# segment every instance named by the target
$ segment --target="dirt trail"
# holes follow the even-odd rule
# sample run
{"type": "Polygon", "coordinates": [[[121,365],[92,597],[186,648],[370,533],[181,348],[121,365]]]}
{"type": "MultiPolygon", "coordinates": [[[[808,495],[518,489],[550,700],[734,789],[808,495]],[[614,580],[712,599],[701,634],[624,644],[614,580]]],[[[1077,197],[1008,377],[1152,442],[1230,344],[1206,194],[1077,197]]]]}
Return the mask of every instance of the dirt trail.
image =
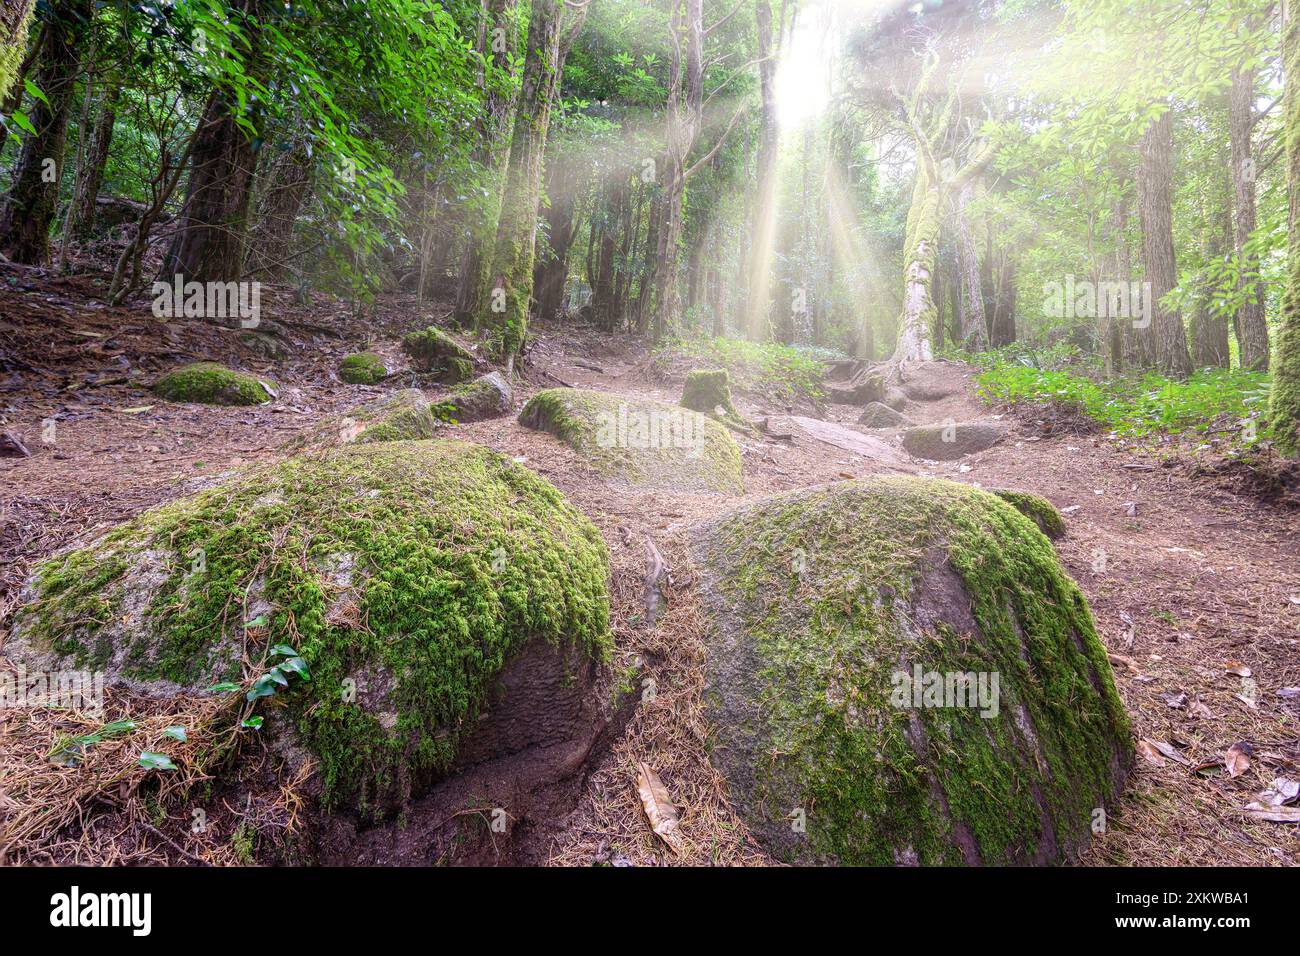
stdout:
{"type": "MultiPolygon", "coordinates": [[[[707,761],[707,728],[701,716],[701,624],[684,546],[686,528],[737,503],[801,487],[898,470],[983,485],[1033,490],[1067,511],[1068,534],[1056,547],[1091,601],[1101,635],[1116,658],[1117,681],[1139,737],[1170,744],[1179,757],[1158,766],[1140,761],[1129,789],[1089,854],[1089,862],[1117,864],[1300,863],[1300,827],[1247,819],[1239,811],[1276,776],[1298,776],[1300,700],[1276,692],[1300,683],[1300,515],[1284,513],[1135,456],[1098,436],[1043,437],[1001,415],[1013,430],[999,445],[956,462],[917,462],[899,448],[898,429],[857,429],[858,409],[832,404],[823,417],[888,447],[889,457],[857,454],[795,429],[789,440],[740,435],[746,495],[733,498],[611,486],[554,437],[523,428],[511,417],[457,427],[454,433],[522,460],[562,489],[599,526],[612,553],[612,618],[622,666],[635,657],[643,663],[643,699],[626,732],[586,781],[576,810],[534,834],[543,857],[560,864],[684,862],[767,862],[748,841],[707,761]],[[636,794],[636,762],[650,762],[683,808],[684,855],[669,859],[644,826],[636,794]],[[654,629],[646,627],[642,598],[646,538],[653,540],[669,565],[668,610],[654,629]],[[1219,769],[1192,770],[1243,739],[1255,747],[1250,770],[1231,780],[1219,769]]],[[[285,361],[264,363],[185,325],[164,330],[145,311],[106,317],[84,306],[47,320],[47,335],[84,365],[106,369],[151,347],[150,372],[165,366],[169,349],[271,372],[285,388],[269,408],[237,409],[170,405],[126,384],[65,390],[66,372],[14,371],[0,387],[6,427],[39,437],[43,420],[57,418],[59,438],[29,459],[0,459],[0,630],[30,564],[160,501],[169,500],[277,451],[292,434],[318,420],[410,383],[399,373],[383,388],[345,387],[330,379],[339,355],[368,343],[361,328],[346,330],[344,341],[303,336],[285,361]],[[134,339],[118,330],[125,320],[140,330],[134,339]]],[[[645,350],[591,332],[546,329],[529,357],[529,384],[517,390],[516,409],[537,389],[563,383],[676,402],[681,384],[648,376],[645,350]]],[[[940,376],[953,394],[905,406],[904,413],[920,424],[1000,418],[973,395],[969,370],[953,364],[940,376]]],[[[378,350],[397,360],[394,334],[425,323],[404,303],[382,322],[378,350]]],[[[735,396],[741,413],[752,418],[786,411],[743,394],[735,396]]],[[[26,357],[36,345],[5,338],[9,325],[0,327],[0,345],[26,357]]],[[[171,831],[185,842],[186,820],[171,831]]]]}

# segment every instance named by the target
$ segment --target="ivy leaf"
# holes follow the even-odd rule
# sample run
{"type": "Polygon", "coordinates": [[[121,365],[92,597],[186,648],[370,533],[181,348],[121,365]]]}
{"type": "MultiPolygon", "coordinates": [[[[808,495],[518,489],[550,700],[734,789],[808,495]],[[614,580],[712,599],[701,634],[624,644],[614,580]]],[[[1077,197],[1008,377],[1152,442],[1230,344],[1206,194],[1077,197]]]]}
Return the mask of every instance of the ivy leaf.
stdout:
{"type": "Polygon", "coordinates": [[[164,736],[183,742],[187,742],[187,735],[184,727],[180,725],[175,725],[165,728],[163,732],[164,736]]]}
{"type": "Polygon", "coordinates": [[[168,755],[155,752],[145,751],[140,754],[139,763],[142,768],[153,770],[176,770],[177,768],[168,755]]]}
{"type": "Polygon", "coordinates": [[[253,716],[241,721],[241,728],[256,730],[261,728],[263,723],[263,716],[253,716]]]}
{"type": "Polygon", "coordinates": [[[289,645],[281,643],[276,645],[270,649],[270,654],[275,655],[281,655],[289,657],[295,657],[299,654],[296,649],[289,645]]]}
{"type": "Polygon", "coordinates": [[[276,691],[276,683],[269,674],[260,677],[246,695],[246,699],[250,701],[264,697],[273,696],[276,691]]]}
{"type": "Polygon", "coordinates": [[[228,693],[238,691],[241,685],[231,682],[222,682],[209,687],[207,692],[216,693],[228,693]]]}
{"type": "Polygon", "coordinates": [[[278,669],[284,672],[294,673],[300,676],[303,680],[310,681],[311,677],[309,671],[308,666],[303,658],[295,656],[285,661],[278,665],[278,669]]]}

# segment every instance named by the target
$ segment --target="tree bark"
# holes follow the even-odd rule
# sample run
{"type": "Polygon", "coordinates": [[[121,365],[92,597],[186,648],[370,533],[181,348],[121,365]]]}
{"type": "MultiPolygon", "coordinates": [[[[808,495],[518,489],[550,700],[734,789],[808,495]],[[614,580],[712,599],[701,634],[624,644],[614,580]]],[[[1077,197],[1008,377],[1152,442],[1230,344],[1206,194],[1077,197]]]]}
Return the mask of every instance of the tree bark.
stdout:
{"type": "Polygon", "coordinates": [[[756,190],[749,235],[750,241],[746,258],[746,309],[745,330],[751,341],[769,338],[770,285],[771,259],[774,246],[776,181],[777,127],[774,87],[775,61],[770,0],[756,0],[756,9],[761,105],[761,116],[758,148],[756,190]]]}
{"type": "MultiPolygon", "coordinates": [[[[563,67],[561,24],[564,7],[563,0],[533,0],[519,103],[511,143],[506,184],[492,262],[493,290],[485,308],[480,308],[480,326],[487,330],[487,354],[502,361],[510,371],[524,344],[532,290],[537,214],[542,182],[543,157],[552,106],[558,93],[563,67]],[[504,309],[494,309],[493,297],[499,297],[504,309]]],[[[569,40],[576,35],[588,7],[578,7],[566,29],[569,40]]]]}
{"type": "Polygon", "coordinates": [[[1193,371],[1181,315],[1162,307],[1160,301],[1177,283],[1177,274],[1172,229],[1172,115],[1166,108],[1159,118],[1152,121],[1144,132],[1141,143],[1138,180],[1139,208],[1143,238],[1144,263],[1150,298],[1149,307],[1155,334],[1156,360],[1158,368],[1170,378],[1186,379],[1193,371]]]}
{"type": "MultiPolygon", "coordinates": [[[[1214,304],[1218,291],[1204,276],[1198,282],[1196,303],[1190,321],[1191,348],[1194,365],[1198,368],[1215,367],[1228,368],[1230,363],[1229,339],[1227,323],[1214,304]]],[[[1229,197],[1232,187],[1228,180],[1228,170],[1224,165],[1221,176],[1218,170],[1212,175],[1202,202],[1202,216],[1204,223],[1201,244],[1202,257],[1207,265],[1221,260],[1228,252],[1232,242],[1229,197]]]]}
{"type": "Polygon", "coordinates": [[[1255,168],[1251,139],[1254,122],[1253,99],[1256,72],[1253,68],[1232,70],[1229,98],[1229,123],[1235,218],[1235,249],[1243,274],[1240,281],[1249,291],[1235,318],[1241,368],[1267,372],[1269,362],[1269,340],[1264,308],[1264,288],[1259,276],[1259,261],[1247,243],[1256,227],[1255,168]]]}
{"type": "Polygon", "coordinates": [[[68,223],[68,230],[73,238],[83,241],[93,236],[97,213],[97,201],[109,156],[116,118],[116,112],[121,86],[110,78],[106,84],[91,135],[91,141],[76,182],[68,223]]]}
{"type": "Polygon", "coordinates": [[[1288,8],[1283,29],[1282,52],[1285,79],[1283,119],[1283,132],[1286,151],[1288,199],[1288,248],[1287,271],[1278,328],[1277,361],[1273,371],[1269,416],[1270,432],[1276,447],[1282,454],[1300,458],[1300,18],[1288,8]]]}
{"type": "Polygon", "coordinates": [[[56,0],[51,7],[49,24],[36,83],[49,101],[35,99],[29,118],[37,133],[24,139],[13,177],[13,183],[0,216],[0,249],[13,261],[26,264],[41,264],[48,260],[50,253],[49,232],[56,210],[62,176],[68,124],[80,62],[82,46],[93,15],[93,0],[56,0]]]}
{"type": "Polygon", "coordinates": [[[303,205],[311,194],[315,160],[308,139],[296,133],[271,162],[266,184],[261,193],[257,222],[250,235],[248,273],[274,281],[283,279],[288,272],[294,226],[303,205]]]}
{"type": "Polygon", "coordinates": [[[988,345],[987,323],[983,298],[979,255],[967,209],[971,197],[972,185],[968,184],[959,193],[956,205],[958,267],[960,278],[960,312],[961,346],[968,351],[977,352],[987,351],[988,345]]]}
{"type": "MultiPolygon", "coordinates": [[[[516,104],[514,94],[503,94],[493,85],[488,88],[474,158],[485,170],[488,194],[477,227],[472,229],[460,260],[454,314],[457,324],[470,327],[479,317],[491,284],[493,245],[500,219],[501,203],[500,197],[511,147],[509,133],[516,104]]],[[[507,76],[513,91],[516,39],[514,26],[517,0],[489,0],[484,52],[489,54],[494,69],[507,76]]]]}
{"type": "Polygon", "coordinates": [[[21,77],[21,66],[27,41],[28,29],[34,7],[34,0],[9,0],[0,11],[0,101],[4,100],[21,77]]]}

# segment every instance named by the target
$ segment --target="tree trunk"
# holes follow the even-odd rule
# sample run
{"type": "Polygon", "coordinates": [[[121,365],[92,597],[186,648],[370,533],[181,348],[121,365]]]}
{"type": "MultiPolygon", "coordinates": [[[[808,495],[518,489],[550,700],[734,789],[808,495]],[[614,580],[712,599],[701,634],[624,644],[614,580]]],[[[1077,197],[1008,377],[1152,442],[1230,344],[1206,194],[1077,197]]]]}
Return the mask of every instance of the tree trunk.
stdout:
{"type": "MultiPolygon", "coordinates": [[[[454,314],[458,325],[471,326],[482,313],[491,282],[492,251],[500,216],[503,183],[510,154],[510,133],[515,105],[514,94],[504,95],[492,84],[487,91],[474,158],[485,169],[487,196],[481,218],[471,232],[461,257],[454,314]]],[[[506,75],[513,90],[516,10],[517,0],[489,0],[484,52],[489,55],[494,69],[506,75]]]]}
{"type": "Polygon", "coordinates": [[[267,181],[260,198],[257,223],[252,232],[249,245],[249,274],[275,281],[283,279],[288,272],[294,226],[303,205],[311,194],[314,165],[314,155],[305,136],[295,134],[285,149],[279,150],[271,164],[267,181]]]}
{"type": "MultiPolygon", "coordinates": [[[[1229,339],[1227,323],[1215,306],[1218,291],[1202,276],[1198,282],[1197,297],[1190,324],[1191,350],[1194,364],[1196,368],[1215,367],[1228,368],[1230,363],[1229,339]]],[[[1202,257],[1207,265],[1221,261],[1230,248],[1232,227],[1229,200],[1230,188],[1226,166],[1212,174],[1202,206],[1203,229],[1202,242],[1202,257]]]]}
{"type": "Polygon", "coordinates": [[[1158,119],[1152,121],[1144,132],[1141,143],[1138,182],[1139,208],[1143,238],[1144,263],[1150,298],[1149,309],[1153,319],[1157,365],[1164,374],[1172,378],[1185,379],[1191,374],[1192,366],[1181,315],[1162,307],[1159,302],[1177,283],[1177,275],[1172,230],[1172,115],[1167,108],[1158,119]]]}
{"type": "Polygon", "coordinates": [[[1288,197],[1288,249],[1287,272],[1279,321],[1276,364],[1273,371],[1269,416],[1271,433],[1277,449],[1284,455],[1300,458],[1300,87],[1300,18],[1288,8],[1283,30],[1283,70],[1285,78],[1283,119],[1283,134],[1286,150],[1288,197]]]}
{"type": "Polygon", "coordinates": [[[935,316],[933,286],[940,229],[941,188],[928,160],[918,158],[916,178],[908,215],[903,272],[904,283],[903,310],[894,358],[894,362],[919,362],[932,360],[931,329],[935,316]]]}
{"type": "Polygon", "coordinates": [[[116,112],[121,86],[110,78],[106,84],[91,136],[91,141],[75,184],[68,224],[69,232],[73,238],[83,241],[91,237],[95,229],[97,210],[97,201],[109,155],[116,118],[116,112]]]}
{"type": "Polygon", "coordinates": [[[990,327],[990,343],[993,348],[1001,348],[1014,343],[1017,336],[1015,319],[1016,299],[1016,262],[1013,250],[1003,249],[998,256],[999,261],[995,273],[995,280],[993,300],[993,315],[990,327]]]}
{"type": "Polygon", "coordinates": [[[1267,372],[1269,361],[1269,340],[1264,308],[1264,286],[1258,275],[1259,261],[1247,243],[1256,227],[1255,180],[1255,161],[1252,154],[1251,135],[1254,120],[1253,99],[1256,70],[1232,70],[1229,98],[1229,123],[1235,215],[1235,249],[1242,270],[1241,285],[1249,287],[1249,294],[1235,318],[1241,368],[1267,372]]]}
{"type": "Polygon", "coordinates": [[[973,186],[968,185],[959,193],[956,205],[958,268],[961,288],[960,305],[961,348],[973,352],[987,351],[988,346],[987,323],[982,292],[979,255],[967,210],[973,186]]]}
{"type": "MultiPolygon", "coordinates": [[[[490,273],[493,278],[492,298],[499,298],[505,309],[498,309],[490,299],[480,311],[480,326],[487,330],[487,354],[504,362],[510,371],[524,344],[531,298],[538,205],[542,186],[543,158],[551,111],[559,88],[563,66],[561,23],[564,7],[563,0],[533,0],[519,102],[510,148],[508,171],[490,273]]],[[[574,22],[568,29],[570,39],[579,28],[588,7],[582,6],[573,16],[574,22]]]]}
{"type": "Polygon", "coordinates": [[[575,163],[553,163],[547,170],[548,193],[551,203],[543,212],[548,224],[548,247],[538,259],[534,272],[535,295],[538,305],[538,316],[543,321],[552,321],[558,316],[563,302],[563,295],[568,276],[569,253],[575,236],[575,163]]]}
{"type": "Polygon", "coordinates": [[[746,273],[746,334],[752,341],[769,338],[770,286],[775,224],[774,210],[776,194],[777,123],[774,93],[775,62],[771,12],[769,0],[756,0],[756,11],[761,107],[757,163],[756,191],[750,226],[746,273]]]}
{"type": "Polygon", "coordinates": [[[12,186],[0,217],[0,249],[13,261],[26,264],[41,264],[50,257],[49,230],[56,211],[62,174],[68,122],[79,68],[82,44],[93,14],[93,0],[56,0],[51,9],[49,26],[36,83],[49,102],[36,98],[29,118],[37,133],[24,139],[15,169],[12,186]]]}

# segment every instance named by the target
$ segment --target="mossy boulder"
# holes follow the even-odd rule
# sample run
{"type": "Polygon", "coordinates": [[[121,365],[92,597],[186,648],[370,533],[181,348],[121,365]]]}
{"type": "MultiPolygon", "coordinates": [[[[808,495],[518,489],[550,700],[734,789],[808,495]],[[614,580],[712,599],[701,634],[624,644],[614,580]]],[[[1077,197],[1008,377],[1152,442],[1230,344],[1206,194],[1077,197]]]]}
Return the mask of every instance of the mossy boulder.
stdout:
{"type": "Polygon", "coordinates": [[[340,362],[339,376],[342,381],[348,384],[373,385],[383,380],[387,376],[388,371],[382,357],[371,352],[349,354],[340,362]]]}
{"type": "Polygon", "coordinates": [[[1004,500],[973,487],[945,481],[888,477],[840,483],[768,498],[696,530],[692,546],[709,622],[705,643],[713,762],[728,781],[731,800],[765,848],[784,861],[811,864],[1025,864],[1068,861],[1088,838],[1099,808],[1110,809],[1132,761],[1129,725],[1084,596],[1062,569],[1050,543],[1032,522],[1004,500]]]}
{"type": "Polygon", "coordinates": [[[724,427],[701,413],[657,401],[606,392],[565,388],[540,391],[523,408],[518,419],[525,426],[554,434],[585,457],[601,473],[633,484],[682,490],[728,494],[743,494],[741,455],[738,446],[724,427]]]}
{"type": "Polygon", "coordinates": [[[935,461],[952,460],[990,448],[1006,435],[1008,429],[1001,424],[990,422],[950,423],[916,426],[909,428],[904,432],[902,444],[904,449],[915,457],[935,461]]]}
{"type": "MultiPolygon", "coordinates": [[[[48,560],[35,569],[2,652],[30,668],[103,670],[109,683],[153,695],[228,693],[237,703],[261,686],[270,696],[254,698],[273,741],[287,740],[316,759],[322,804],[378,811],[425,790],[455,765],[498,678],[525,649],[543,645],[554,652],[528,654],[535,684],[554,698],[576,682],[584,687],[609,650],[607,551],[596,528],[541,476],[484,447],[451,441],[353,445],[284,461],[189,498],[144,513],[91,545],[48,560]]],[[[523,725],[545,720],[549,708],[537,702],[523,725]]]]}
{"type": "Polygon", "coordinates": [[[170,401],[222,405],[256,405],[270,401],[273,397],[261,380],[254,376],[233,370],[214,362],[200,362],[187,365],[163,375],[153,386],[154,393],[170,401]]]}
{"type": "Polygon", "coordinates": [[[435,380],[446,383],[459,383],[474,378],[474,355],[469,349],[447,333],[436,327],[431,326],[424,330],[408,333],[403,340],[403,350],[410,356],[413,367],[419,372],[430,374],[435,380]]]}
{"type": "Polygon", "coordinates": [[[439,407],[448,420],[459,423],[468,423],[496,417],[508,413],[513,402],[513,390],[503,374],[497,370],[468,383],[456,386],[451,393],[439,407]]]}
{"type": "Polygon", "coordinates": [[[1012,489],[989,489],[992,493],[1010,504],[1036,524],[1041,531],[1051,539],[1058,539],[1066,534],[1064,519],[1052,503],[1043,497],[1029,492],[1012,489]]]}
{"type": "Polygon", "coordinates": [[[730,387],[729,372],[725,369],[694,370],[687,373],[680,402],[683,407],[712,416],[723,423],[743,431],[752,431],[752,427],[737,410],[733,404],[730,387]]]}

